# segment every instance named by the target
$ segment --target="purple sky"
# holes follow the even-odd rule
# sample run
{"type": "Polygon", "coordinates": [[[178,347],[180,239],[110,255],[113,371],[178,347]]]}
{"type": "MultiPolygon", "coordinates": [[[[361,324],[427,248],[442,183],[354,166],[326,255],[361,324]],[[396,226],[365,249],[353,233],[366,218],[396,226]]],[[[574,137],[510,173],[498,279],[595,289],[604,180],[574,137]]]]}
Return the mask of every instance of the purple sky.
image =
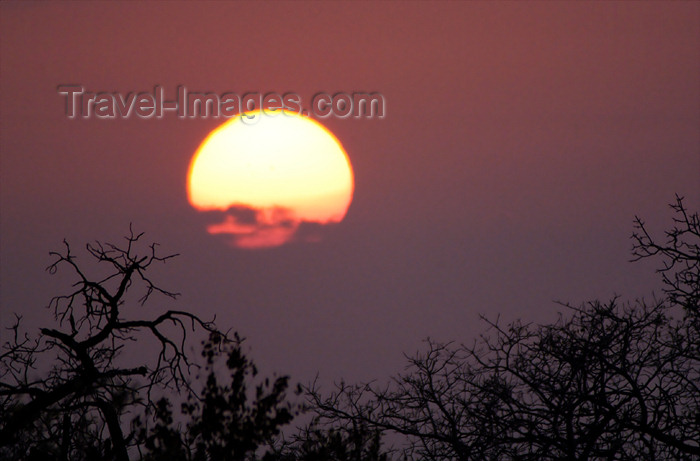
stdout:
{"type": "Polygon", "coordinates": [[[659,286],[650,263],[629,264],[633,218],[638,213],[657,232],[669,226],[673,193],[684,195],[696,211],[700,203],[700,2],[543,3],[223,3],[2,3],[0,31],[0,176],[0,324],[5,327],[17,311],[36,324],[48,323],[47,300],[68,288],[63,279],[46,275],[49,255],[66,237],[82,255],[82,244],[93,239],[117,241],[133,221],[135,229],[182,256],[153,271],[158,283],[183,295],[177,302],[160,299],[150,306],[154,314],[163,307],[190,309],[246,336],[254,359],[264,368],[290,374],[304,382],[319,372],[323,380],[383,378],[403,368],[402,352],[413,353],[425,338],[470,342],[483,328],[479,314],[544,322],[554,320],[561,309],[553,300],[580,302],[594,298],[649,296],[659,286]],[[90,91],[142,92],[160,85],[172,96],[180,84],[195,92],[296,92],[307,102],[315,92],[379,91],[387,99],[385,119],[328,119],[323,122],[345,146],[355,171],[355,196],[344,222],[326,230],[320,243],[298,243],[261,251],[234,250],[206,233],[202,218],[187,202],[185,182],[190,159],[206,135],[225,120],[202,119],[67,119],[57,85],[80,84],[90,91]]]}

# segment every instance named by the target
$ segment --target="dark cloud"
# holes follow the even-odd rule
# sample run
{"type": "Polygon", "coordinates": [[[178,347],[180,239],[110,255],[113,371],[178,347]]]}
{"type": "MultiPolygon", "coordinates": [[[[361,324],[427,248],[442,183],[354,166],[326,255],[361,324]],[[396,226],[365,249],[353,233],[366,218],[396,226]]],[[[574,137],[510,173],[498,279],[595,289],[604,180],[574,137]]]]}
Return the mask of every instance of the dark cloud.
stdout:
{"type": "Polygon", "coordinates": [[[282,207],[258,208],[237,204],[225,210],[211,210],[199,212],[209,233],[221,237],[232,246],[247,249],[273,247],[294,241],[305,242],[316,242],[321,240],[323,227],[332,224],[304,221],[296,218],[293,210],[282,207]]]}

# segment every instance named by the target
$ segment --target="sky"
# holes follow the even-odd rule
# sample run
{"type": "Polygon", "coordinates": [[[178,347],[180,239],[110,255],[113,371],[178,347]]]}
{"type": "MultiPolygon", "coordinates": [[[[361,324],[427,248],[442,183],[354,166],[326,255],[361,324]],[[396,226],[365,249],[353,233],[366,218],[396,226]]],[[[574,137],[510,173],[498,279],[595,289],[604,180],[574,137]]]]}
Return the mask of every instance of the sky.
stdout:
{"type": "Polygon", "coordinates": [[[640,215],[658,235],[671,224],[670,203],[678,193],[694,211],[700,207],[700,2],[529,2],[235,3],[217,2],[87,3],[1,2],[0,25],[0,327],[9,326],[15,312],[24,316],[29,329],[52,323],[47,301],[69,289],[70,278],[46,274],[50,254],[66,238],[87,265],[83,244],[96,240],[118,242],[132,226],[165,252],[181,256],[153,269],[153,280],[182,295],[176,302],[161,297],[128,313],[153,317],[164,308],[190,310],[246,337],[252,358],[264,369],[292,375],[292,381],[383,379],[404,369],[404,356],[422,348],[424,339],[470,343],[486,328],[480,316],[502,321],[551,322],[564,310],[555,300],[579,304],[592,299],[649,297],[661,289],[653,262],[630,264],[634,215],[640,215]],[[181,85],[194,92],[296,92],[307,104],[315,93],[379,92],[385,99],[385,117],[318,120],[342,143],[354,171],[354,195],[344,220],[322,229],[320,242],[297,241],[269,249],[236,249],[207,233],[204,216],[188,204],[186,174],[197,147],[225,118],[129,118],[68,117],[60,85],[79,85],[92,92],[150,92],[159,85],[172,99],[181,85]]]}

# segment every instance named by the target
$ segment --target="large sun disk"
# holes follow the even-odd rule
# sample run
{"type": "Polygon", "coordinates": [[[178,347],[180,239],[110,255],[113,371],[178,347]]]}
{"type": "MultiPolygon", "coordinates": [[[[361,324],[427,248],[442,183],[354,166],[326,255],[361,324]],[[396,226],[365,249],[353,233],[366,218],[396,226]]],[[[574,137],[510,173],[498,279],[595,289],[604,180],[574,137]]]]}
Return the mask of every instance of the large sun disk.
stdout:
{"type": "MultiPolygon", "coordinates": [[[[255,112],[253,120],[238,118],[232,119],[213,131],[200,146],[191,163],[188,178],[188,197],[192,206],[200,210],[227,210],[232,207],[246,207],[264,214],[264,210],[277,209],[286,210],[285,226],[289,226],[289,220],[298,223],[305,221],[325,224],[342,220],[352,199],[353,187],[353,175],[348,157],[340,143],[331,133],[316,121],[296,114],[282,113],[273,116],[255,112]]],[[[256,240],[259,246],[275,246],[285,242],[278,237],[270,240],[267,245],[264,236],[256,240]]],[[[280,236],[281,232],[272,233],[268,230],[276,224],[264,224],[267,234],[280,236]]],[[[227,228],[224,222],[216,228],[218,233],[227,228]]],[[[240,228],[233,225],[230,229],[240,228]]]]}

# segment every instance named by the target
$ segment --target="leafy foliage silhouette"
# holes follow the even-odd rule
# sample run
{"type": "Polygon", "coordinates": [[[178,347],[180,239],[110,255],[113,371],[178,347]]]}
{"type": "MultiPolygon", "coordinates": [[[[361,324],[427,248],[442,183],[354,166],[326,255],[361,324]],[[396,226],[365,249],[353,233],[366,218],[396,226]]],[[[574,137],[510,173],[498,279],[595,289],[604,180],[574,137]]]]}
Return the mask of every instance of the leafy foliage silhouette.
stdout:
{"type": "Polygon", "coordinates": [[[287,402],[288,376],[278,377],[272,381],[268,378],[257,384],[251,395],[247,384],[258,375],[257,367],[242,353],[240,337],[236,336],[231,340],[218,333],[212,333],[203,348],[202,354],[206,360],[204,389],[198,397],[191,396],[182,406],[182,411],[188,421],[186,425],[174,425],[169,403],[165,398],[159,401],[156,427],[145,438],[145,446],[148,452],[145,460],[241,461],[251,459],[271,459],[275,437],[280,433],[280,428],[291,422],[296,413],[294,406],[287,402]],[[218,358],[223,356],[228,374],[228,381],[221,384],[215,368],[218,358]]]}

